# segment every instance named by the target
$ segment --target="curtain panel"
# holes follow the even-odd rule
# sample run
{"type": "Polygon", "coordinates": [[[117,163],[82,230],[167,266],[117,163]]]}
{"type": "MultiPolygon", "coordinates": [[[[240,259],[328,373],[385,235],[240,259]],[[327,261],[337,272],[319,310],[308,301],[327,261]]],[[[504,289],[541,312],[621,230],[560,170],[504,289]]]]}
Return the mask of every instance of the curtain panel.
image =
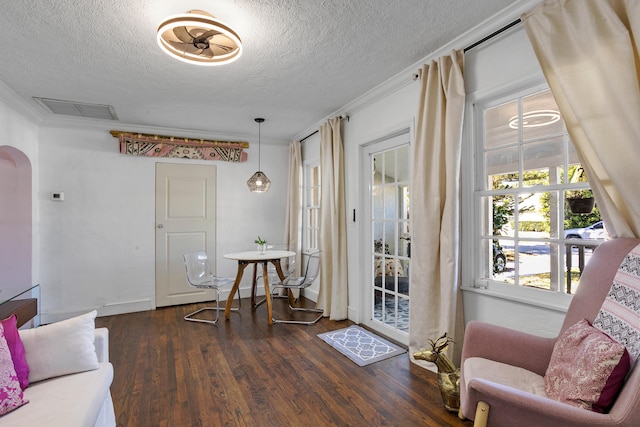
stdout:
{"type": "Polygon", "coordinates": [[[292,141],[289,145],[289,168],[288,191],[285,219],[284,243],[288,245],[290,251],[296,251],[295,275],[300,277],[302,255],[301,254],[301,237],[300,233],[301,215],[301,191],[302,187],[301,174],[302,165],[301,148],[301,143],[298,141],[292,141]]]}
{"type": "MultiPolygon", "coordinates": [[[[415,141],[412,152],[413,163],[411,188],[412,254],[410,285],[410,323],[409,342],[410,354],[426,347],[428,338],[434,340],[445,332],[456,342],[446,350],[454,362],[459,364],[462,345],[463,331],[462,299],[459,281],[460,167],[462,132],[465,102],[465,90],[463,76],[463,51],[455,51],[423,66],[419,72],[421,84],[416,120],[415,141]]],[[[414,363],[435,370],[435,364],[411,358],[414,363]]]]}
{"type": "Polygon", "coordinates": [[[324,309],[324,316],[334,320],[343,320],[348,318],[347,254],[347,246],[344,158],[344,151],[341,136],[341,119],[337,117],[327,121],[320,126],[320,149],[321,195],[319,242],[321,252],[320,279],[320,286],[317,307],[324,309]]]}
{"type": "Polygon", "coordinates": [[[638,50],[640,43],[640,2],[636,0],[555,0],[546,1],[522,16],[522,22],[559,108],[590,184],[610,237],[640,237],[640,193],[636,190],[640,177],[637,152],[640,147],[640,54],[638,50]]]}

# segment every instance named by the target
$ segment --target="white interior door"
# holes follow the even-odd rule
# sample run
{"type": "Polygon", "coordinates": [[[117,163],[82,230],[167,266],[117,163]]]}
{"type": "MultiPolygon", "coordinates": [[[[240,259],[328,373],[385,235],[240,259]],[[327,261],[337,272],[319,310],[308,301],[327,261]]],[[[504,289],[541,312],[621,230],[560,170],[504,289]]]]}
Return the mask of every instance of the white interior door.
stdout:
{"type": "Polygon", "coordinates": [[[363,148],[362,164],[364,187],[370,189],[365,193],[363,231],[365,246],[364,278],[367,285],[364,293],[364,323],[371,328],[404,344],[408,344],[409,313],[410,233],[409,207],[410,203],[410,160],[409,129],[367,146],[363,148]]]}
{"type": "Polygon", "coordinates": [[[214,273],[216,256],[215,245],[216,166],[157,163],[156,168],[156,307],[214,300],[215,291],[194,288],[188,284],[184,266],[183,253],[206,250],[214,273]]]}

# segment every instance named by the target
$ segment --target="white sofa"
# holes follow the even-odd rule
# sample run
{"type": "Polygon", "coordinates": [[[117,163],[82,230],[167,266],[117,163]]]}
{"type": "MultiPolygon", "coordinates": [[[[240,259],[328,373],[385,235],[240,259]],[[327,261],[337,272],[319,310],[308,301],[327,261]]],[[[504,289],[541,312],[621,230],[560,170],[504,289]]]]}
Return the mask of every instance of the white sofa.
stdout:
{"type": "MultiPolygon", "coordinates": [[[[9,426],[16,427],[25,426],[62,426],[66,427],[115,426],[115,414],[110,389],[114,373],[112,365],[109,361],[108,332],[107,328],[93,328],[94,337],[93,346],[84,346],[97,354],[97,369],[95,369],[95,359],[91,353],[93,366],[87,371],[83,360],[78,361],[75,353],[65,358],[68,360],[46,360],[69,354],[69,347],[73,347],[72,353],[79,349],[78,340],[52,337],[54,328],[47,330],[48,325],[39,328],[19,331],[25,350],[26,360],[30,368],[29,385],[24,391],[24,396],[29,402],[0,418],[0,427],[9,426]],[[43,377],[74,368],[82,372],[50,377],[39,381],[43,377]],[[45,340],[40,330],[47,335],[45,340]]],[[[86,326],[82,326],[84,338],[86,342],[86,326]]],[[[79,357],[87,359],[85,354],[79,357]]]]}

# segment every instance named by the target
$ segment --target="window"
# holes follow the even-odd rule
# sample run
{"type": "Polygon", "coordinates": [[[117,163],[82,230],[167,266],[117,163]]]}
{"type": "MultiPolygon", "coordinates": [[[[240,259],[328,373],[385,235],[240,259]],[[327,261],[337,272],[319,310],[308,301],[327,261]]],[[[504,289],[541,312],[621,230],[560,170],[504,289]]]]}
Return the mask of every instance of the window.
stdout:
{"type": "Polygon", "coordinates": [[[304,182],[304,235],[303,248],[307,251],[314,249],[318,249],[319,217],[320,201],[321,177],[319,164],[309,164],[305,165],[304,182]]]}
{"type": "Polygon", "coordinates": [[[570,294],[575,292],[581,269],[588,260],[593,249],[606,237],[597,207],[582,211],[587,213],[573,213],[568,202],[577,198],[593,201],[587,178],[581,166],[551,92],[547,89],[525,92],[476,106],[478,129],[476,152],[476,168],[477,174],[474,203],[477,231],[476,286],[502,284],[541,289],[570,294]]]}

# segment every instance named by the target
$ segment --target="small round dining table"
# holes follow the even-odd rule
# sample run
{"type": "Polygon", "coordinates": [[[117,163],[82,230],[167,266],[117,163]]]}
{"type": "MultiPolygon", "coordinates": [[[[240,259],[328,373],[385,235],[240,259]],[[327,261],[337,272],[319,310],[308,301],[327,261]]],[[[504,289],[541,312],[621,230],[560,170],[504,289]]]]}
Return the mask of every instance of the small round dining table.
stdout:
{"type": "MultiPolygon", "coordinates": [[[[238,268],[234,284],[232,288],[225,307],[225,319],[229,319],[233,300],[236,292],[239,292],[239,287],[246,267],[251,264],[254,264],[253,280],[255,283],[256,277],[256,268],[258,264],[262,264],[268,320],[269,325],[273,325],[272,304],[271,293],[268,278],[268,262],[273,264],[280,279],[284,281],[285,277],[281,267],[281,259],[290,257],[295,255],[295,252],[284,250],[268,250],[264,251],[248,251],[225,254],[224,258],[238,261],[238,268]]],[[[289,292],[290,303],[293,305],[292,296],[291,292],[289,292]]],[[[252,307],[255,305],[252,300],[252,307]]],[[[252,289],[254,285],[252,282],[252,289]]]]}

